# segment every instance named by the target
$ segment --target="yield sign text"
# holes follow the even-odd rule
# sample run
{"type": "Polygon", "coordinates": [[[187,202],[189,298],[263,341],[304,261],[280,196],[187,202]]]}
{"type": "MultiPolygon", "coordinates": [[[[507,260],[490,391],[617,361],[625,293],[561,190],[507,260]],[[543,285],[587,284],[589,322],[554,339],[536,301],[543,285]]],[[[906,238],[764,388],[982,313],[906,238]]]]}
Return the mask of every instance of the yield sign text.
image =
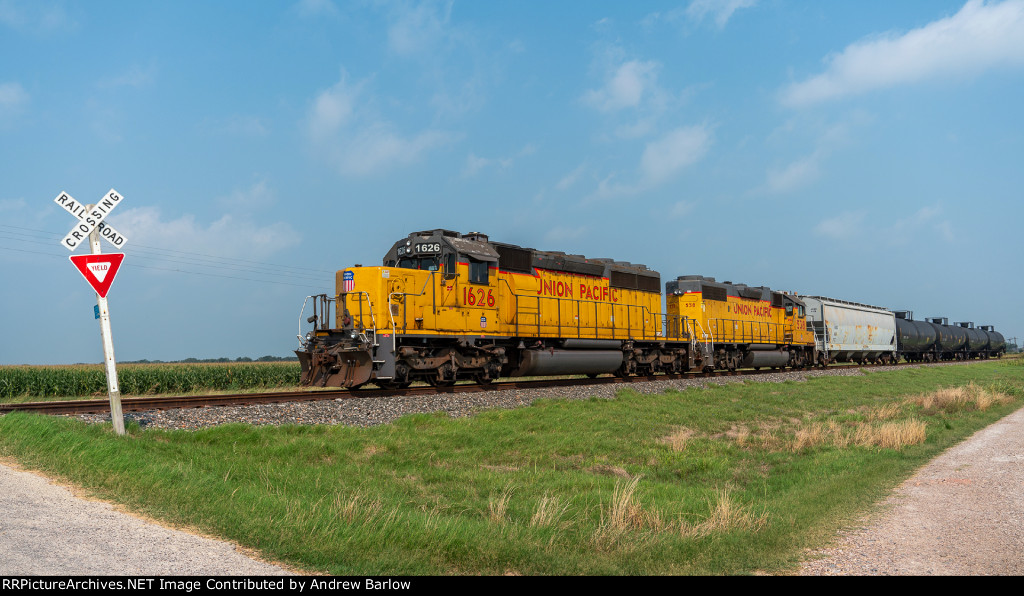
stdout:
{"type": "Polygon", "coordinates": [[[110,253],[106,254],[73,255],[68,257],[101,298],[105,298],[120,266],[124,257],[124,253],[110,253]]]}

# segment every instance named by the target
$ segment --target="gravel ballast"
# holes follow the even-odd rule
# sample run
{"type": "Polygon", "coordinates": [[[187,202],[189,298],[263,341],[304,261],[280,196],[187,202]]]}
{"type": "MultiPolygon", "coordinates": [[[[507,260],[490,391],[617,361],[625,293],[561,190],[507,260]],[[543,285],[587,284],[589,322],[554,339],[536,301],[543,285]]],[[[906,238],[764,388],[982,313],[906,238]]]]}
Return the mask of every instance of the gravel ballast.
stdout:
{"type": "MultiPolygon", "coordinates": [[[[336,424],[365,427],[388,423],[401,416],[417,413],[445,412],[453,417],[468,416],[483,409],[524,407],[539,399],[559,399],[584,400],[593,397],[612,399],[619,390],[627,389],[645,394],[718,384],[742,382],[771,382],[802,381],[809,377],[863,375],[863,371],[856,367],[840,367],[823,370],[790,371],[748,376],[693,378],[600,385],[581,385],[550,388],[501,390],[476,393],[440,394],[405,397],[355,398],[242,406],[231,406],[124,413],[125,422],[135,421],[143,428],[179,429],[194,430],[231,422],[238,422],[259,425],[306,424],[336,424]]],[[[110,422],[109,414],[83,414],[76,417],[89,422],[110,422]]],[[[870,371],[885,371],[896,367],[873,367],[870,371]]]]}

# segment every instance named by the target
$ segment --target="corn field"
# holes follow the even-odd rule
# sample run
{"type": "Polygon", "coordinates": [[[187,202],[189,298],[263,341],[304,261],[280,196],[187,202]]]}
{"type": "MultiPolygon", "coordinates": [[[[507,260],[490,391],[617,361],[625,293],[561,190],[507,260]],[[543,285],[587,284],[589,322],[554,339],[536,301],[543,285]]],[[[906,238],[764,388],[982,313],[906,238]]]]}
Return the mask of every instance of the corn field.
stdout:
{"type": "MultiPolygon", "coordinates": [[[[205,391],[263,389],[298,385],[300,367],[297,362],[260,362],[254,363],[150,364],[130,364],[117,366],[118,381],[122,395],[148,395],[166,393],[189,393],[205,391]]],[[[107,382],[103,365],[74,365],[70,366],[0,366],[0,399],[12,398],[102,396],[107,395],[107,382]]]]}

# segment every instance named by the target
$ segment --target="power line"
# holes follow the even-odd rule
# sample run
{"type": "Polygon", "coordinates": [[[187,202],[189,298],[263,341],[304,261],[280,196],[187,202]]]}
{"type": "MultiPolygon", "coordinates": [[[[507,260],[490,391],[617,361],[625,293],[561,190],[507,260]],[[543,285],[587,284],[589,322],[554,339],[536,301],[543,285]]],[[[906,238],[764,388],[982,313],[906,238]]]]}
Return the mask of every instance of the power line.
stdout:
{"type": "MultiPolygon", "coordinates": [[[[270,263],[246,259],[156,247],[134,243],[124,251],[130,253],[136,253],[140,256],[156,255],[161,258],[170,259],[178,258],[178,262],[196,264],[196,257],[200,260],[219,264],[215,266],[250,267],[249,271],[262,269],[269,273],[280,274],[284,271],[289,271],[288,275],[310,277],[310,274],[318,274],[334,275],[334,271],[274,263],[270,263]],[[186,255],[189,260],[185,260],[181,257],[177,257],[173,255],[186,255]]],[[[13,230],[20,230],[20,232],[2,232],[6,234],[35,239],[39,238],[60,239],[59,235],[48,231],[0,224],[0,228],[7,228],[13,230]],[[30,235],[21,232],[34,232],[30,235]]],[[[46,244],[36,239],[35,243],[46,244]]]]}
{"type": "MultiPolygon", "coordinates": [[[[126,266],[145,269],[174,272],[293,286],[308,287],[313,283],[323,285],[333,277],[334,271],[286,265],[187,251],[167,249],[143,245],[134,244],[124,251],[146,261],[171,264],[172,268],[126,262],[126,266]],[[273,275],[276,279],[271,280],[221,274],[198,270],[202,268],[259,276],[273,275]],[[173,267],[174,264],[186,264],[188,268],[173,267]]],[[[52,241],[60,237],[50,231],[0,224],[0,239],[12,240],[21,244],[27,243],[53,247],[52,241]]],[[[45,252],[0,246],[0,250],[59,257],[63,255],[56,250],[45,252]]]]}

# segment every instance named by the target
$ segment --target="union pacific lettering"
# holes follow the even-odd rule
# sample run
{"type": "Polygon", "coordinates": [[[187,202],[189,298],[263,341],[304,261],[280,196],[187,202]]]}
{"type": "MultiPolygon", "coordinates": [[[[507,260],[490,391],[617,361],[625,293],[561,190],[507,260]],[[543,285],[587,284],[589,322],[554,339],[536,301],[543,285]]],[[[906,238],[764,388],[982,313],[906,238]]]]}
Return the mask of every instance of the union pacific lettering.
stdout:
{"type": "Polygon", "coordinates": [[[771,316],[771,306],[766,304],[758,305],[747,303],[735,303],[733,306],[734,312],[744,315],[767,318],[771,316]]]}
{"type": "Polygon", "coordinates": [[[537,295],[564,298],[577,298],[583,300],[602,301],[615,303],[619,301],[619,290],[606,286],[583,283],[578,283],[549,280],[540,280],[537,295]]]}

